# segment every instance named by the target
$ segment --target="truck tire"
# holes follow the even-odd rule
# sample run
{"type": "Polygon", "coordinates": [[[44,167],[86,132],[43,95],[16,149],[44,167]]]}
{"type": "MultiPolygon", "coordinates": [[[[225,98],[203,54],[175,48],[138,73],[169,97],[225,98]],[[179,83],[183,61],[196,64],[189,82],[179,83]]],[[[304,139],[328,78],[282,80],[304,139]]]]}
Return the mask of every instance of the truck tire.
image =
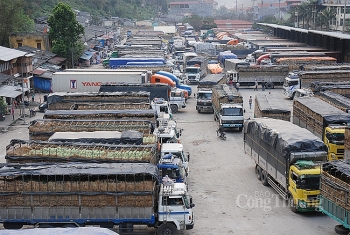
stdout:
{"type": "Polygon", "coordinates": [[[342,225],[336,225],[335,228],[334,227],[336,233],[338,234],[345,235],[349,234],[350,230],[346,228],[342,225]]]}
{"type": "Polygon", "coordinates": [[[7,229],[21,229],[23,226],[23,224],[19,223],[9,222],[5,222],[3,225],[4,228],[7,229]]]}
{"type": "Polygon", "coordinates": [[[178,111],[178,106],[173,104],[172,106],[171,104],[171,109],[172,113],[177,113],[178,111]]]}
{"type": "Polygon", "coordinates": [[[201,112],[198,108],[197,112],[200,113],[201,112]]]}
{"type": "Polygon", "coordinates": [[[175,225],[169,223],[165,223],[161,225],[160,226],[157,231],[157,235],[176,235],[178,234],[177,227],[176,229],[175,225]]]}
{"type": "Polygon", "coordinates": [[[294,100],[295,94],[295,92],[294,92],[291,97],[291,100],[294,100]]]}
{"type": "Polygon", "coordinates": [[[261,178],[261,170],[260,166],[256,165],[255,170],[256,176],[257,174],[257,178],[260,182],[261,178]]]}
{"type": "Polygon", "coordinates": [[[298,212],[297,207],[298,206],[294,203],[294,199],[291,195],[290,198],[288,200],[289,206],[292,212],[297,213],[298,212]]]}
{"type": "Polygon", "coordinates": [[[244,127],[239,127],[238,130],[240,132],[242,132],[243,128],[244,127]]]}
{"type": "Polygon", "coordinates": [[[268,173],[264,170],[261,169],[261,181],[264,186],[269,186],[268,179],[268,173]]]}
{"type": "Polygon", "coordinates": [[[273,89],[274,87],[273,83],[266,83],[266,89],[273,89]]]}

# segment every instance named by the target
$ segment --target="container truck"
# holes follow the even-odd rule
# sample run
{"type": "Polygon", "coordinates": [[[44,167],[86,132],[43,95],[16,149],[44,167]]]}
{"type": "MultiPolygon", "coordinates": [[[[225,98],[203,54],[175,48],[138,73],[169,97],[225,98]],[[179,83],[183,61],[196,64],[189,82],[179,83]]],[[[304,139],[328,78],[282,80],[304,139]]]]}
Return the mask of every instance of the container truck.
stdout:
{"type": "Polygon", "coordinates": [[[326,102],[316,97],[305,96],[296,98],[293,102],[293,123],[299,126],[307,129],[320,138],[324,142],[328,149],[328,161],[343,159],[344,157],[344,139],[345,127],[350,121],[350,115],[326,102]]]}
{"type": "Polygon", "coordinates": [[[320,202],[319,211],[329,216],[340,224],[335,226],[334,230],[338,234],[346,235],[350,233],[350,215],[349,192],[350,184],[349,180],[350,164],[350,159],[344,160],[327,162],[322,165],[320,185],[320,202]]]}
{"type": "Polygon", "coordinates": [[[147,65],[163,65],[165,64],[165,60],[163,57],[149,58],[143,58],[145,57],[139,58],[128,58],[122,57],[124,58],[110,58],[109,61],[109,67],[117,69],[118,68],[121,66],[126,65],[136,65],[140,64],[147,65]]]}
{"type": "Polygon", "coordinates": [[[143,163],[77,163],[51,164],[44,163],[18,164],[0,164],[0,180],[2,185],[7,185],[0,196],[0,208],[1,216],[0,221],[6,229],[19,229],[26,225],[36,225],[40,227],[70,226],[74,223],[81,226],[90,225],[99,225],[103,227],[112,228],[117,224],[121,232],[133,232],[133,225],[145,225],[156,228],[157,235],[176,234],[180,231],[194,228],[194,219],[192,198],[188,195],[187,186],[183,183],[174,183],[169,180],[164,180],[164,183],[159,183],[158,170],[155,165],[143,163]],[[174,204],[175,200],[182,202],[182,204],[174,204]]]}
{"type": "Polygon", "coordinates": [[[192,92],[192,88],[190,86],[183,84],[181,84],[179,78],[177,77],[173,74],[169,72],[163,71],[159,71],[155,73],[158,74],[163,75],[168,77],[174,81],[176,85],[176,87],[187,91],[188,92],[188,96],[191,96],[192,92]]]}
{"type": "Polygon", "coordinates": [[[145,83],[149,82],[149,74],[139,71],[141,72],[108,72],[104,73],[98,72],[55,72],[52,76],[52,92],[98,92],[101,84],[107,84],[130,83],[145,83]]]}
{"type": "Polygon", "coordinates": [[[198,113],[203,112],[209,112],[213,113],[214,112],[212,104],[212,87],[216,85],[224,84],[226,81],[224,74],[209,74],[198,83],[197,88],[196,105],[196,109],[198,113]]]}
{"type": "Polygon", "coordinates": [[[225,84],[220,84],[222,85],[217,85],[212,88],[212,104],[214,112],[214,120],[219,122],[219,126],[225,128],[238,128],[239,131],[242,131],[243,128],[244,118],[243,99],[239,92],[231,88],[225,84]]]}
{"type": "MultiPolygon", "coordinates": [[[[293,99],[295,95],[296,89],[307,88],[313,83],[316,82],[340,82],[345,81],[343,82],[349,81],[350,77],[350,70],[340,70],[336,69],[336,66],[329,66],[329,70],[324,70],[320,68],[315,67],[313,71],[293,71],[288,73],[284,79],[283,88],[283,94],[286,98],[293,99]]],[[[328,68],[328,66],[325,67],[328,68]]]]}
{"type": "Polygon", "coordinates": [[[320,164],[327,160],[327,149],[324,143],[316,136],[309,131],[287,121],[267,118],[258,118],[247,120],[244,125],[244,148],[246,153],[255,161],[255,171],[258,179],[266,186],[270,185],[280,194],[283,199],[288,200],[289,207],[294,212],[300,212],[315,211],[319,204],[318,196],[320,193],[319,187],[320,175],[320,164]]]}
{"type": "Polygon", "coordinates": [[[209,59],[206,57],[200,57],[198,56],[191,59],[186,62],[185,74],[186,78],[189,83],[193,83],[195,82],[197,83],[202,79],[208,74],[207,69],[209,59]]]}

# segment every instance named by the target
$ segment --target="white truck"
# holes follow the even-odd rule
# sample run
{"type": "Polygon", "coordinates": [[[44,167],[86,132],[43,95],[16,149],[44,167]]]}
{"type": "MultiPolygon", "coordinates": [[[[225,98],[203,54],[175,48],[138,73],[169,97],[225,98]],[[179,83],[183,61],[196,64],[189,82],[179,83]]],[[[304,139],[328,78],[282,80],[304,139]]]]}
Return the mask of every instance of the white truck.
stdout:
{"type": "Polygon", "coordinates": [[[244,118],[243,99],[241,95],[235,89],[231,89],[227,84],[223,84],[212,87],[212,103],[214,111],[214,120],[219,122],[219,126],[223,128],[237,128],[241,132],[243,129],[244,118]]]}
{"type": "Polygon", "coordinates": [[[189,83],[191,83],[196,82],[197,83],[207,75],[207,68],[209,59],[206,57],[202,57],[198,56],[191,59],[186,62],[185,73],[186,78],[189,83]]]}
{"type": "Polygon", "coordinates": [[[181,159],[183,165],[187,176],[189,173],[189,163],[190,155],[189,153],[184,151],[184,148],[182,144],[180,143],[163,143],[161,146],[161,158],[164,156],[168,154],[172,154],[173,155],[177,158],[181,159]]]}
{"type": "Polygon", "coordinates": [[[142,71],[138,72],[57,72],[53,74],[52,79],[52,92],[98,92],[102,84],[109,84],[111,85],[121,83],[137,83],[137,84],[149,82],[149,74],[142,71]]]}

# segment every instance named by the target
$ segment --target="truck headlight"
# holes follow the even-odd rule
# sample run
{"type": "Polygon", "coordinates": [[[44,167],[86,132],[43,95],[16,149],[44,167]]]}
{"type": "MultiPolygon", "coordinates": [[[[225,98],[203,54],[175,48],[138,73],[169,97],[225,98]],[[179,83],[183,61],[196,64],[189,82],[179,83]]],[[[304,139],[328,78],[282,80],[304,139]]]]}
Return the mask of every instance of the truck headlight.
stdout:
{"type": "Polygon", "coordinates": [[[298,202],[299,206],[299,207],[304,209],[307,208],[307,203],[304,201],[299,200],[298,202]]]}
{"type": "Polygon", "coordinates": [[[332,160],[336,160],[337,158],[335,154],[331,154],[330,156],[332,160]]]}

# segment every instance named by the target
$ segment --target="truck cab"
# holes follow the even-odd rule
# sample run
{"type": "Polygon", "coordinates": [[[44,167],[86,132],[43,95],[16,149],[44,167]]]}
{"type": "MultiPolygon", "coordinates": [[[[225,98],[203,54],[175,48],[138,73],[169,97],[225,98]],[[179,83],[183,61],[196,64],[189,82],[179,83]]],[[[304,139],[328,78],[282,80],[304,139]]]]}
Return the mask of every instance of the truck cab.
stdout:
{"type": "MultiPolygon", "coordinates": [[[[240,104],[224,104],[226,103],[222,104],[221,105],[219,112],[219,126],[221,126],[224,128],[238,128],[242,132],[244,120],[244,110],[242,105],[240,104]]],[[[217,118],[216,114],[214,117],[216,117],[215,119],[217,119],[217,118]]]]}
{"type": "Polygon", "coordinates": [[[344,150],[345,130],[345,126],[341,125],[330,125],[325,128],[324,132],[323,141],[327,147],[328,149],[328,159],[329,161],[336,160],[340,160],[344,159],[344,150]]]}
{"type": "Polygon", "coordinates": [[[170,105],[172,112],[173,113],[177,113],[179,109],[185,108],[186,106],[186,101],[183,92],[178,89],[173,89],[171,92],[170,101],[170,105]]]}
{"type": "Polygon", "coordinates": [[[187,189],[187,185],[183,183],[175,183],[167,178],[163,178],[159,193],[158,208],[158,220],[160,224],[158,229],[157,234],[169,234],[164,231],[165,230],[171,231],[171,234],[178,234],[175,232],[180,231],[193,229],[194,225],[194,216],[192,208],[195,206],[192,202],[192,199],[188,193],[187,189]]]}
{"type": "Polygon", "coordinates": [[[151,105],[152,109],[156,111],[158,117],[162,116],[162,113],[169,114],[170,119],[172,118],[172,114],[171,109],[169,103],[169,102],[162,98],[156,98],[151,101],[151,105]]]}
{"type": "Polygon", "coordinates": [[[289,203],[293,212],[300,212],[315,211],[319,205],[319,201],[318,196],[320,193],[320,174],[321,172],[320,167],[320,163],[316,163],[312,161],[308,160],[297,160],[289,169],[289,180],[288,191],[290,192],[289,203]]]}
{"type": "Polygon", "coordinates": [[[286,98],[293,99],[294,99],[295,94],[297,89],[300,89],[301,87],[301,83],[298,75],[297,72],[293,71],[295,72],[289,72],[289,74],[285,77],[283,85],[283,94],[286,98]]]}
{"type": "Polygon", "coordinates": [[[179,130],[178,131],[176,122],[167,118],[162,117],[157,119],[158,126],[159,127],[155,129],[154,134],[157,136],[159,145],[160,144],[169,143],[178,143],[179,141],[179,139],[182,133],[182,129],[179,130]]]}
{"type": "Polygon", "coordinates": [[[189,164],[190,154],[187,152],[186,154],[183,149],[183,145],[179,143],[163,143],[161,147],[161,158],[166,155],[170,154],[177,158],[181,159],[181,160],[186,172],[186,175],[188,175],[189,171],[189,164]]]}
{"type": "Polygon", "coordinates": [[[199,82],[201,78],[201,71],[200,67],[194,66],[190,66],[192,67],[186,67],[185,71],[185,75],[188,82],[191,83],[199,82]]]}
{"type": "Polygon", "coordinates": [[[196,109],[198,113],[203,112],[209,112],[213,113],[214,111],[212,105],[212,89],[210,88],[199,88],[198,90],[196,102],[196,109]]]}
{"type": "Polygon", "coordinates": [[[187,176],[185,168],[181,159],[177,157],[172,154],[168,154],[161,157],[157,165],[159,173],[160,180],[164,177],[168,177],[176,183],[179,182],[187,184],[187,176]]]}

